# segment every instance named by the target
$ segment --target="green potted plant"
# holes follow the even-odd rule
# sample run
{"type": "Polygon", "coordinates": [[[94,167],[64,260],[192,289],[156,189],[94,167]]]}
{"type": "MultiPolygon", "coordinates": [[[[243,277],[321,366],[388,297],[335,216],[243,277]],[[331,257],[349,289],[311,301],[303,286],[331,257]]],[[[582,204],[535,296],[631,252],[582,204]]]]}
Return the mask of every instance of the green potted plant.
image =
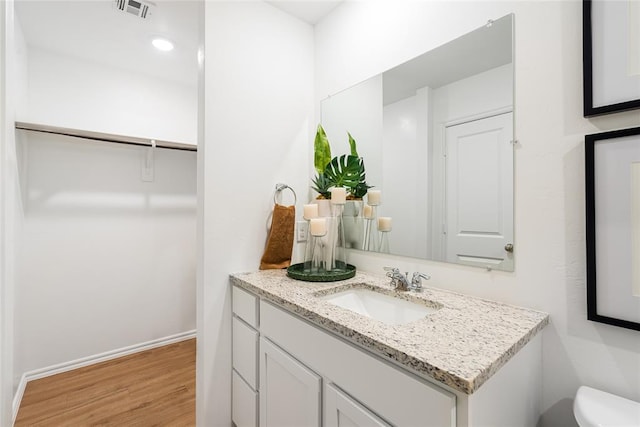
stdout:
{"type": "Polygon", "coordinates": [[[362,218],[363,204],[362,200],[371,186],[366,183],[365,167],[363,159],[358,155],[355,138],[347,131],[350,150],[350,154],[332,157],[330,146],[326,133],[319,123],[314,143],[314,166],[316,170],[316,176],[312,181],[313,185],[311,188],[318,193],[317,200],[320,216],[330,216],[331,187],[345,187],[347,192],[347,201],[343,213],[343,220],[345,228],[345,239],[348,247],[361,248],[363,234],[362,218]]]}
{"type": "Polygon", "coordinates": [[[355,140],[349,132],[348,135],[348,140],[350,147],[350,154],[346,154],[332,158],[330,146],[326,133],[319,123],[314,143],[314,166],[317,172],[316,176],[312,181],[313,184],[312,189],[318,193],[318,199],[331,199],[330,187],[345,187],[347,191],[347,200],[361,200],[371,187],[366,182],[364,161],[358,154],[355,140]]]}

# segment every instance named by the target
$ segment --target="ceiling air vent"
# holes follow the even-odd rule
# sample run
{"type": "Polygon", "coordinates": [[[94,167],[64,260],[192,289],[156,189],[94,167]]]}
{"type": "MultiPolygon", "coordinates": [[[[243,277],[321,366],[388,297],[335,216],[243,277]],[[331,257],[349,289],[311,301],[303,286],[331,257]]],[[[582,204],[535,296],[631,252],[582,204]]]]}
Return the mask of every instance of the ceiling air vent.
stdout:
{"type": "Polygon", "coordinates": [[[115,5],[118,10],[132,14],[143,19],[147,19],[151,16],[153,8],[156,7],[154,3],[146,1],[128,0],[115,0],[115,5]]]}

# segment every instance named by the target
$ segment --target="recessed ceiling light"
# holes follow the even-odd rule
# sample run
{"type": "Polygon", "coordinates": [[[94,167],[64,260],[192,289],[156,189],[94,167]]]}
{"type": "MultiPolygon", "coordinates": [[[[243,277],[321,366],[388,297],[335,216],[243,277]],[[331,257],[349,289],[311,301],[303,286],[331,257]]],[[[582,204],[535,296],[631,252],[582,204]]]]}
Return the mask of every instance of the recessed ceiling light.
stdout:
{"type": "Polygon", "coordinates": [[[167,52],[173,50],[174,46],[172,42],[164,38],[157,37],[152,40],[152,42],[153,46],[158,50],[167,52]]]}

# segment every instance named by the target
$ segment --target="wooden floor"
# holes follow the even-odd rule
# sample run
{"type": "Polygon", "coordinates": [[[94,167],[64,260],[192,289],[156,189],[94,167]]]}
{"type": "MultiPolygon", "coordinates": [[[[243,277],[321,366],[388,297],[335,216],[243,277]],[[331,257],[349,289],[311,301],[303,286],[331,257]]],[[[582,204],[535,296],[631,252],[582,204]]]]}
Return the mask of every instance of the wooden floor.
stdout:
{"type": "Polygon", "coordinates": [[[196,347],[195,338],[82,368],[29,382],[26,388],[18,414],[15,426],[174,426],[195,426],[195,361],[196,347]]]}

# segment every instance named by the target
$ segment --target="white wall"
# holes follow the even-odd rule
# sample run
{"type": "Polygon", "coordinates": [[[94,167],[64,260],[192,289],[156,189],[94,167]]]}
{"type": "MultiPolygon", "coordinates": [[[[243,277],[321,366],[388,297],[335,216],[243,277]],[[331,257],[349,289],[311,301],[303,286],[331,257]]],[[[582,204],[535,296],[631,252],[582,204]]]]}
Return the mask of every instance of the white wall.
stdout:
{"type": "Polygon", "coordinates": [[[485,113],[512,107],[513,99],[513,64],[507,64],[449,84],[438,88],[433,91],[434,122],[440,124],[452,121],[468,120],[474,118],[479,114],[485,113]]]}
{"type": "Polygon", "coordinates": [[[6,177],[10,175],[11,164],[7,159],[7,153],[11,151],[12,140],[11,133],[8,129],[14,107],[10,96],[11,90],[10,67],[8,67],[13,49],[13,1],[9,1],[0,3],[0,129],[2,133],[0,139],[0,181],[2,185],[0,189],[0,425],[11,425],[13,392],[12,381],[13,359],[12,355],[13,335],[13,281],[10,275],[12,250],[11,243],[4,233],[13,226],[8,219],[7,208],[10,202],[6,196],[6,177]]]}
{"type": "Polygon", "coordinates": [[[29,47],[29,74],[28,113],[17,117],[20,121],[123,135],[196,144],[197,106],[197,88],[195,84],[197,76],[193,76],[193,87],[113,67],[36,48],[29,47]]]}
{"type": "Polygon", "coordinates": [[[24,73],[25,59],[23,54],[24,43],[19,25],[14,15],[14,1],[6,1],[0,7],[0,31],[2,35],[0,47],[0,127],[2,134],[0,138],[0,316],[0,425],[11,425],[12,414],[14,357],[13,350],[15,336],[14,325],[14,302],[17,277],[17,259],[20,249],[22,226],[22,204],[20,194],[19,168],[20,164],[20,152],[16,144],[16,140],[13,123],[17,113],[25,108],[22,100],[26,97],[24,73]]]}
{"type": "Polygon", "coordinates": [[[384,185],[384,201],[378,209],[377,215],[392,217],[393,230],[389,235],[389,244],[392,252],[406,256],[425,257],[427,244],[426,227],[421,227],[428,219],[428,212],[418,210],[423,204],[414,203],[414,199],[422,200],[428,198],[428,183],[423,179],[429,167],[426,156],[422,156],[422,147],[427,147],[427,140],[418,139],[418,120],[427,120],[425,116],[419,115],[418,106],[424,104],[418,102],[418,97],[414,95],[384,106],[383,130],[384,142],[382,150],[384,185]]]}
{"type": "Polygon", "coordinates": [[[205,2],[205,83],[204,144],[199,149],[200,180],[199,213],[201,227],[198,232],[200,253],[198,282],[197,425],[208,426],[229,426],[231,422],[231,323],[229,282],[228,275],[232,272],[257,270],[266,239],[266,223],[273,201],[275,183],[284,182],[293,187],[298,195],[297,217],[301,218],[301,209],[309,193],[312,145],[316,122],[313,118],[313,28],[262,1],[236,2],[205,2]]]}
{"type": "Polygon", "coordinates": [[[12,79],[12,84],[15,88],[15,92],[19,95],[13,101],[15,105],[15,117],[26,116],[28,112],[28,46],[26,42],[20,21],[18,16],[15,16],[14,23],[14,48],[15,54],[13,62],[14,75],[12,79]]]}
{"type": "Polygon", "coordinates": [[[105,143],[89,142],[76,138],[26,132],[25,139],[26,170],[22,178],[26,182],[24,230],[20,280],[16,293],[15,371],[18,378],[23,373],[184,332],[195,329],[196,156],[194,152],[159,149],[154,153],[154,182],[142,182],[141,165],[146,152],[145,148],[105,143]]]}
{"type": "MultiPolygon", "coordinates": [[[[579,384],[586,384],[640,401],[640,343],[637,332],[586,321],[584,191],[584,134],[640,125],[640,113],[636,111],[588,120],[582,117],[582,42],[581,25],[582,1],[572,0],[543,2],[349,2],[339,7],[316,27],[316,64],[317,101],[484,24],[488,21],[515,12],[516,136],[519,142],[515,155],[515,214],[516,232],[515,273],[489,272],[477,269],[391,256],[392,262],[405,271],[420,270],[432,274],[431,285],[548,311],[552,322],[543,332],[543,426],[569,426],[574,423],[571,412],[572,399],[579,384]]],[[[373,254],[351,253],[349,260],[361,269],[380,274],[382,265],[388,265],[390,257],[373,254]]]]}

